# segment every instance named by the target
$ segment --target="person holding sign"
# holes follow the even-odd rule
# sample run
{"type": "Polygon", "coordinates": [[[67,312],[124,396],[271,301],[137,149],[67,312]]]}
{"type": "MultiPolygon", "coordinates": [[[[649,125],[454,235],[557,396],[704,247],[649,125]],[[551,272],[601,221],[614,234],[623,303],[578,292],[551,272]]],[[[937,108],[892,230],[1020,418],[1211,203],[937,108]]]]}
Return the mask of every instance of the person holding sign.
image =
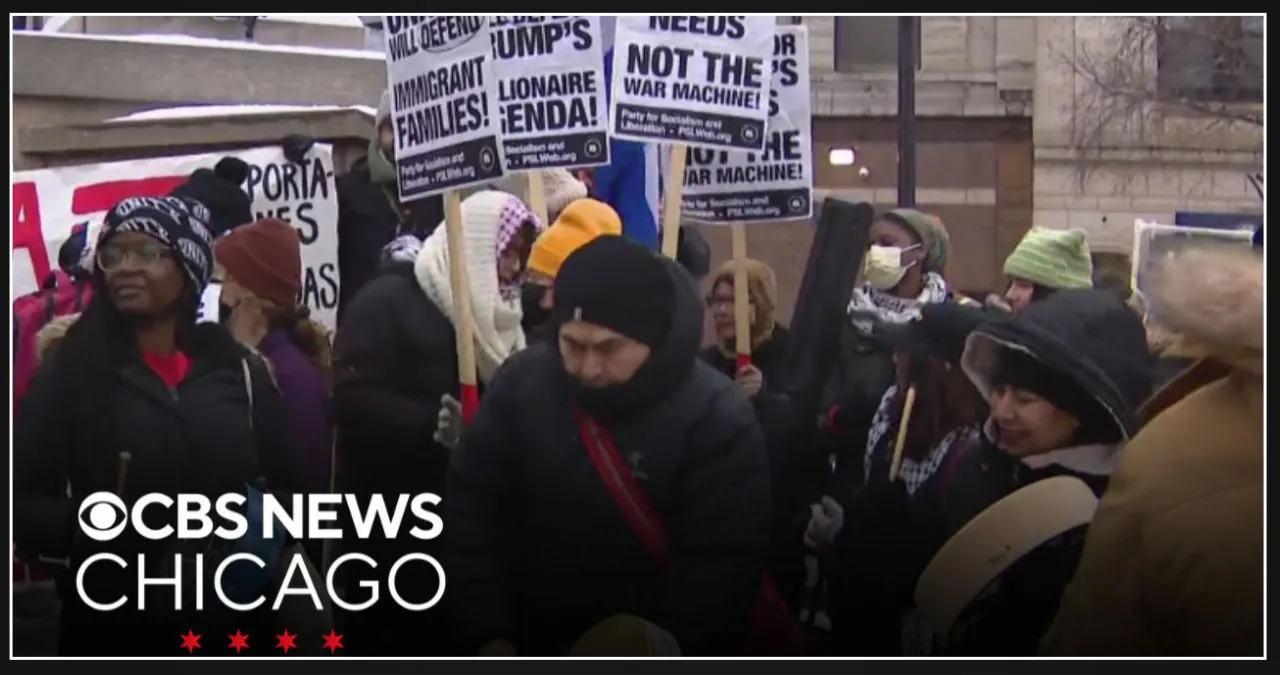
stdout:
{"type": "Polygon", "coordinates": [[[841,332],[842,351],[839,364],[825,385],[822,399],[828,411],[823,423],[829,435],[838,439],[834,497],[847,498],[861,481],[863,448],[871,419],[884,393],[896,380],[891,348],[874,340],[874,326],[883,323],[904,323],[919,317],[923,305],[951,301],[951,295],[943,273],[949,257],[949,239],[940,233],[935,221],[927,215],[913,209],[895,209],[880,216],[872,223],[861,273],[862,285],[854,289],[846,311],[848,318],[841,332]]]}
{"type": "Polygon", "coordinates": [[[392,106],[390,90],[385,90],[378,103],[375,119],[375,135],[370,141],[367,154],[352,165],[351,170],[338,178],[336,184],[339,208],[338,225],[338,247],[340,279],[340,314],[364,284],[377,276],[382,248],[398,236],[411,235],[421,240],[426,238],[444,218],[443,202],[439,195],[402,203],[398,195],[395,161],[395,133],[391,122],[392,106]]]}
{"type": "Polygon", "coordinates": [[[752,409],[738,387],[698,359],[704,316],[696,287],[675,263],[624,237],[601,236],[569,255],[555,279],[554,342],[534,345],[511,360],[492,383],[449,468],[447,500],[449,592],[456,611],[452,619],[465,647],[485,655],[564,655],[591,627],[623,614],[644,617],[677,638],[681,655],[724,655],[738,652],[766,564],[772,513],[766,448],[752,409]]]}
{"type": "MultiPolygon", "coordinates": [[[[23,560],[66,560],[60,575],[72,574],[91,554],[109,551],[131,561],[144,554],[153,562],[207,551],[210,541],[147,540],[134,532],[105,545],[85,535],[77,507],[92,493],[113,492],[131,507],[140,496],[153,492],[219,495],[258,486],[281,493],[296,492],[298,471],[284,421],[288,412],[265,363],[216,323],[196,323],[196,304],[212,273],[213,255],[203,205],[174,197],[123,199],[106,214],[95,248],[94,284],[99,290],[58,344],[49,349],[14,417],[14,538],[23,560]]],[[[86,596],[104,602],[139,593],[137,579],[120,570],[85,574],[85,593],[77,593],[71,577],[63,577],[59,653],[72,656],[171,655],[180,629],[228,610],[216,599],[206,601],[202,609],[178,616],[171,601],[132,604],[109,612],[88,606],[86,596]]],[[[275,617],[266,606],[243,617],[243,630],[269,631],[275,617]]],[[[211,584],[213,569],[200,570],[211,584]]]]}
{"type": "MultiPolygon", "coordinates": [[[[964,372],[991,407],[977,442],[952,448],[937,471],[909,499],[903,478],[887,470],[862,492],[879,496],[848,504],[843,515],[849,541],[837,544],[858,552],[847,595],[865,610],[862,627],[883,624],[885,613],[910,607],[912,595],[946,655],[1017,656],[1034,654],[1078,561],[1086,526],[1116,464],[1119,447],[1138,431],[1137,407],[1149,390],[1150,374],[1142,322],[1119,299],[1106,292],[1089,289],[1060,291],[1010,320],[981,324],[966,340],[960,362],[964,372]]],[[[881,654],[896,645],[871,647],[855,641],[833,645],[837,651],[881,654]]],[[[858,617],[851,617],[854,637],[860,632],[858,617]]]]}
{"type": "MultiPolygon", "coordinates": [[[[339,451],[343,468],[343,492],[360,495],[431,492],[445,496],[445,476],[456,437],[434,440],[443,407],[457,406],[459,387],[455,319],[445,227],[439,227],[427,238],[413,263],[391,263],[354,298],[340,324],[335,344],[335,383],[334,410],[340,437],[339,451]]],[[[484,387],[507,359],[526,346],[520,324],[519,285],[531,245],[542,226],[519,198],[499,191],[482,191],[461,202],[463,243],[471,300],[472,331],[480,384],[484,387]]],[[[349,617],[347,632],[351,652],[372,655],[447,653],[447,628],[439,611],[410,613],[391,603],[382,603],[349,617]]],[[[381,540],[376,538],[345,541],[348,550],[365,553],[376,560],[392,561],[417,550],[437,557],[441,538],[424,543],[415,539],[381,540]]],[[[426,574],[426,588],[411,588],[403,575],[397,580],[405,597],[428,598],[435,592],[434,578],[426,574]]],[[[353,573],[349,582],[354,598],[362,592],[360,573],[353,573]]],[[[390,562],[363,574],[386,575],[390,562]]]]}
{"type": "Polygon", "coordinates": [[[561,266],[572,253],[600,236],[622,235],[620,218],[608,205],[593,199],[580,199],[567,206],[552,225],[539,235],[533,245],[528,261],[528,273],[522,288],[522,324],[529,342],[545,340],[554,303],[553,284],[561,266]]]}

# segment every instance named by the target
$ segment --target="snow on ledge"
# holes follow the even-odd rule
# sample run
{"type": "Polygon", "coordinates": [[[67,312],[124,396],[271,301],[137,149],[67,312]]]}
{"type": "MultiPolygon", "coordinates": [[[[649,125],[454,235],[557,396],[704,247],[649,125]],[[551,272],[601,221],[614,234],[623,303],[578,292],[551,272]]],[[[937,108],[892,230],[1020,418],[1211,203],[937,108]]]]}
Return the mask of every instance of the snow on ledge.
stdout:
{"type": "Polygon", "coordinates": [[[209,48],[215,48],[283,54],[295,54],[384,61],[384,54],[379,51],[352,49],[343,49],[282,45],[271,45],[242,41],[224,40],[169,34],[106,35],[69,34],[63,33],[39,33],[40,38],[59,40],[80,40],[161,44],[209,48]]]}
{"type": "Polygon", "coordinates": [[[197,119],[238,116],[300,114],[354,110],[362,113],[372,118],[376,116],[375,108],[368,106],[294,105],[263,104],[239,104],[235,105],[204,105],[167,107],[141,111],[122,116],[104,120],[105,123],[129,123],[155,121],[197,119]]]}

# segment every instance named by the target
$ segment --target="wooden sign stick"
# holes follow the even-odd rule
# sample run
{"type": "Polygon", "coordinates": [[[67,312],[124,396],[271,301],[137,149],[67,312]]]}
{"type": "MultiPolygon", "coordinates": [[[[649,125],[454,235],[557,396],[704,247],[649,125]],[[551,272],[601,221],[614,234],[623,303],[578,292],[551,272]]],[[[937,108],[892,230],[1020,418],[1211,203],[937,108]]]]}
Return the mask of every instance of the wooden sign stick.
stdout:
{"type": "Polygon", "coordinates": [[[461,199],[459,191],[451,190],[444,194],[445,220],[450,272],[450,282],[454,308],[456,343],[460,389],[460,400],[464,425],[469,424],[479,403],[471,302],[463,241],[461,199]]]}
{"type": "Polygon", "coordinates": [[[669,179],[664,183],[665,191],[662,232],[662,254],[671,259],[676,259],[678,250],[683,179],[688,147],[683,144],[674,144],[672,148],[667,175],[669,179]]]}
{"type": "Polygon", "coordinates": [[[739,372],[745,367],[751,365],[751,344],[749,280],[746,267],[746,234],[744,226],[739,222],[730,225],[731,233],[731,253],[735,262],[733,286],[734,291],[735,339],[736,354],[735,371],[739,372]]]}

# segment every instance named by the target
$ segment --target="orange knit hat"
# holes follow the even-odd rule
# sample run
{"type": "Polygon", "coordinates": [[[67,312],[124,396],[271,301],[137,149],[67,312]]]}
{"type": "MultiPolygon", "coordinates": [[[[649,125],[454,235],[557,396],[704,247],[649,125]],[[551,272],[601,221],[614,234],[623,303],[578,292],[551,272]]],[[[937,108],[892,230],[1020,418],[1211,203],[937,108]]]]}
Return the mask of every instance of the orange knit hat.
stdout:
{"type": "Polygon", "coordinates": [[[552,278],[556,276],[565,259],[579,248],[601,235],[621,235],[622,229],[620,218],[612,208],[603,202],[588,198],[574,200],[564,208],[555,222],[538,236],[533,245],[526,265],[530,271],[552,278]]]}

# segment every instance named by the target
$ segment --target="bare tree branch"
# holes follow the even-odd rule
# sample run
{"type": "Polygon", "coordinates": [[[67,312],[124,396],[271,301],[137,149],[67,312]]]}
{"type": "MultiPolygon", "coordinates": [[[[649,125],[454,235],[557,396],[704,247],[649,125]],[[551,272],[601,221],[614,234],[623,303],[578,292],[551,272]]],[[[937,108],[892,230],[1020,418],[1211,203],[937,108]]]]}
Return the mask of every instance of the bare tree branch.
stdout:
{"type": "Polygon", "coordinates": [[[1196,136],[1227,128],[1261,130],[1263,126],[1262,103],[1262,23],[1259,17],[1116,17],[1088,20],[1101,22],[1106,37],[1095,41],[1073,40],[1071,45],[1050,47],[1058,59],[1064,61],[1074,75],[1075,90],[1069,113],[1068,143],[1077,152],[1079,176],[1082,180],[1106,151],[1118,148],[1155,150],[1169,141],[1165,121],[1176,116],[1196,120],[1196,136]]]}

